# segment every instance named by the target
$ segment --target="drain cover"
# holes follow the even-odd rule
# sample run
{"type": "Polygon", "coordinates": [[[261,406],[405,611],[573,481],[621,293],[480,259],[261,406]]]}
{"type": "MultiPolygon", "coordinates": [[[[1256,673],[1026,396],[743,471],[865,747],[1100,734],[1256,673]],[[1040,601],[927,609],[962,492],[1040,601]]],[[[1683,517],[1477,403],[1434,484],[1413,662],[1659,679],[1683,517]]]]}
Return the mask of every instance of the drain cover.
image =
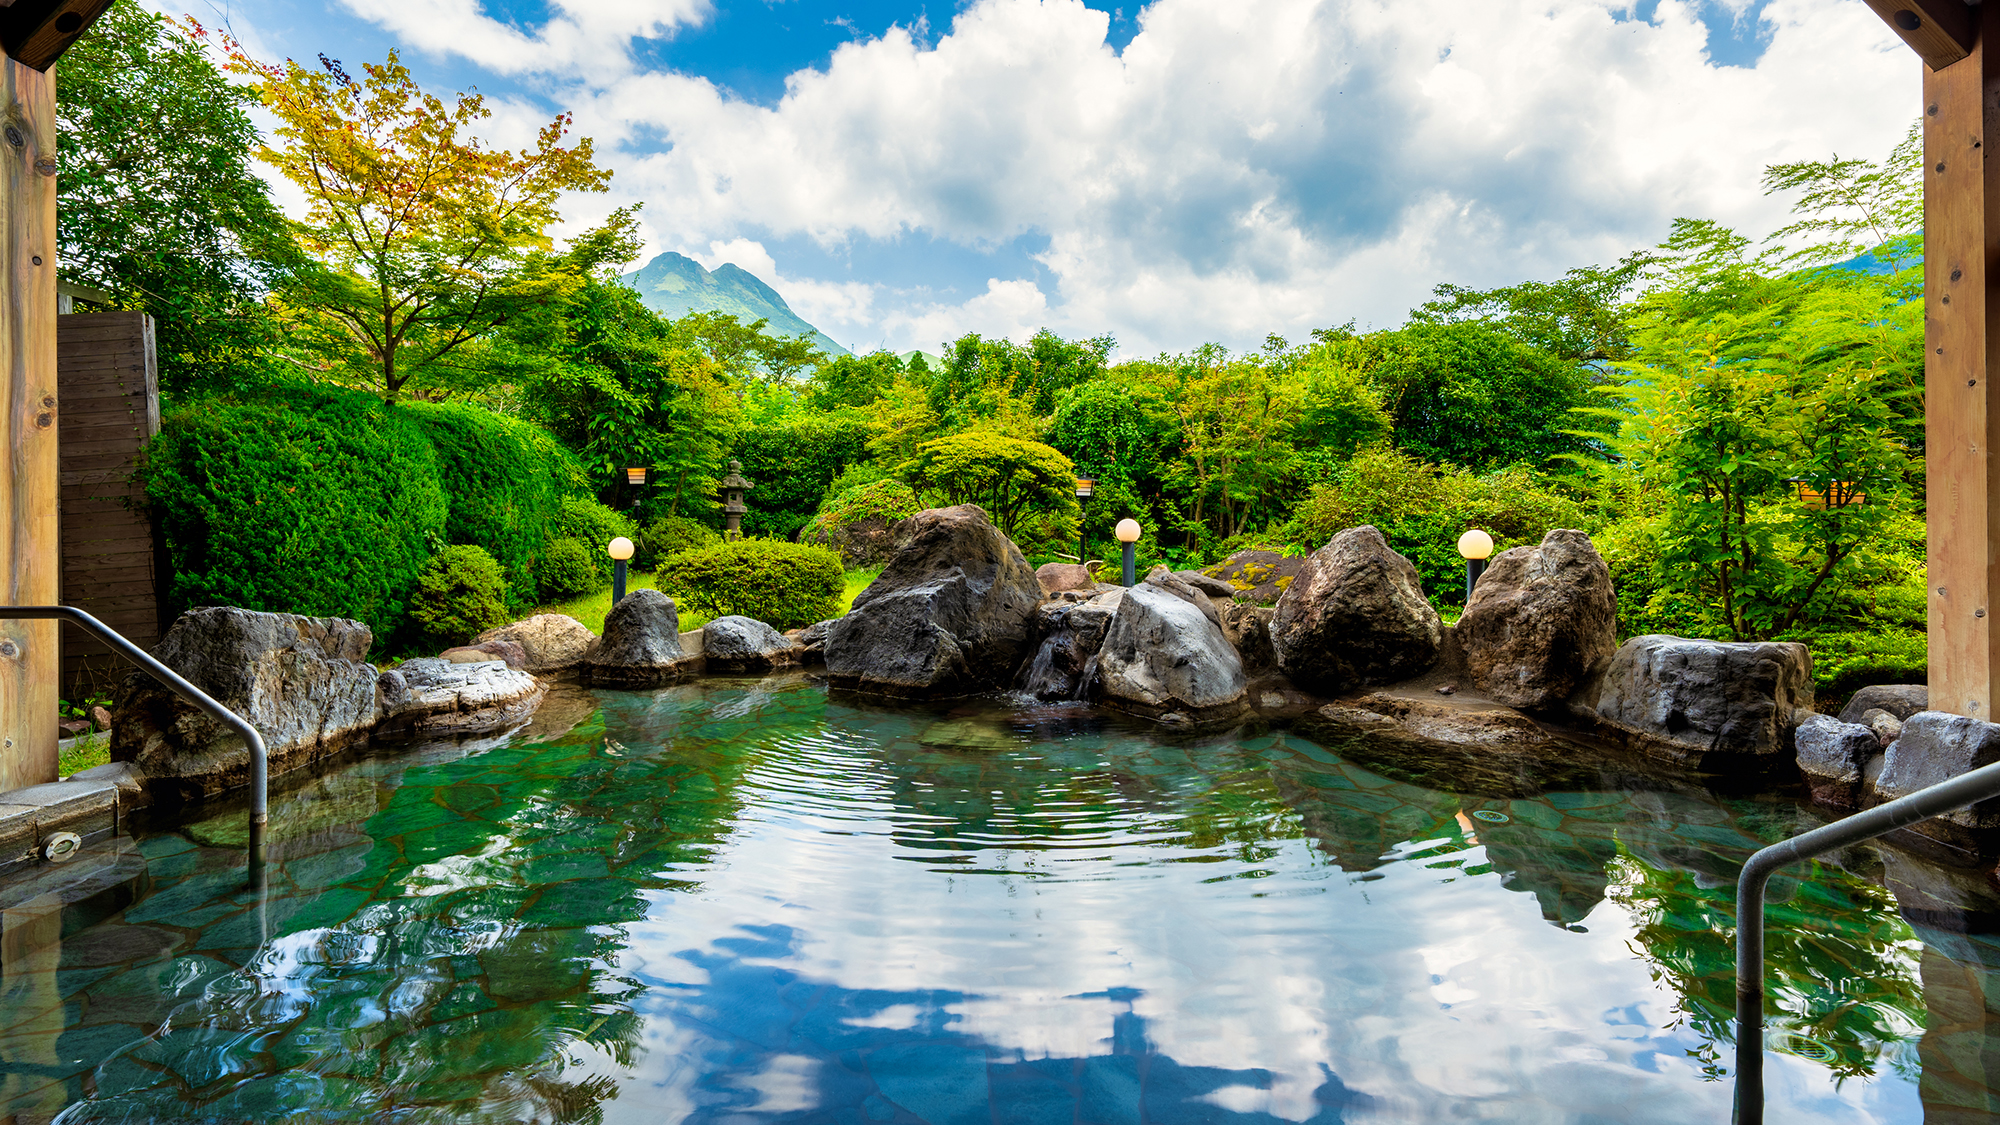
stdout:
{"type": "Polygon", "coordinates": [[[1507,823],[1511,819],[1507,814],[1492,810],[1483,809],[1472,811],[1470,815],[1476,819],[1491,823],[1507,823]]]}
{"type": "Polygon", "coordinates": [[[41,852],[45,860],[54,863],[59,863],[74,857],[81,844],[80,836],[70,832],[58,832],[50,835],[42,844],[41,852]]]}

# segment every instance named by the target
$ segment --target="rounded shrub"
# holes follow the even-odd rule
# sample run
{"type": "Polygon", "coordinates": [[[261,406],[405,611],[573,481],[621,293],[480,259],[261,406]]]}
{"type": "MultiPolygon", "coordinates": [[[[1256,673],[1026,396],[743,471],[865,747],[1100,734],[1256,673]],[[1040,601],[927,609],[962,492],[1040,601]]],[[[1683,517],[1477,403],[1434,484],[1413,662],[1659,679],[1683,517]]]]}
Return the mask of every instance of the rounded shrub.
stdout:
{"type": "Polygon", "coordinates": [[[584,596],[604,588],[608,580],[598,566],[597,558],[605,556],[605,551],[581,539],[565,538],[551,542],[536,565],[536,576],[539,592],[545,602],[563,601],[584,596]]]}
{"type": "Polygon", "coordinates": [[[669,557],[687,551],[722,543],[721,535],[704,524],[684,516],[666,516],[655,520],[645,527],[636,541],[634,565],[643,570],[654,570],[669,557]]]}
{"type": "Polygon", "coordinates": [[[478,634],[507,622],[506,580],[502,567],[484,548],[463,543],[446,547],[433,556],[420,573],[410,607],[411,622],[426,641],[444,647],[465,644],[478,634]]]}
{"type": "Polygon", "coordinates": [[[749,616],[780,629],[798,628],[837,615],[846,585],[840,555],[825,548],[782,541],[751,539],[691,550],[670,557],[660,570],[660,585],[684,604],[712,618],[727,615],[749,616]]]}
{"type": "Polygon", "coordinates": [[[590,499],[573,497],[562,500],[550,534],[551,545],[564,540],[578,540],[590,548],[591,565],[607,580],[611,571],[611,562],[606,549],[612,539],[620,536],[636,540],[641,537],[637,525],[626,515],[590,499]]]}
{"type": "Polygon", "coordinates": [[[170,600],[175,608],[209,604],[360,620],[384,638],[402,623],[417,578],[446,526],[448,506],[435,449],[409,412],[368,393],[314,385],[280,384],[243,395],[225,394],[191,400],[170,411],[149,450],[145,480],[166,539],[173,577],[170,600]]]}

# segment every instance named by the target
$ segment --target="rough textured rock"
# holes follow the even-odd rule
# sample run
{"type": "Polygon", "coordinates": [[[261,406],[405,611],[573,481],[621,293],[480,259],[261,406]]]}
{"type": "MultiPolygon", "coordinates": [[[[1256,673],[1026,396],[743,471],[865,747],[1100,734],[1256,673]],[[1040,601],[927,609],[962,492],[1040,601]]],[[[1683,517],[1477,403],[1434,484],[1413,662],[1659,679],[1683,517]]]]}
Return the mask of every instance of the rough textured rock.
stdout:
{"type": "Polygon", "coordinates": [[[1436,662],[1444,631],[1439,617],[1422,592],[1414,565],[1390,548],[1377,528],[1365,525],[1338,533],[1327,545],[1312,554],[1278,600],[1270,631],[1279,666],[1303,687],[1329,694],[1353,685],[1390,682],[1424,673],[1436,662]]]}
{"type": "Polygon", "coordinates": [[[1104,698],[1114,705],[1158,717],[1177,712],[1195,719],[1243,709],[1247,681],[1240,658],[1218,624],[1185,600],[1155,586],[1141,585],[1125,592],[1110,623],[1098,661],[1104,698]]]}
{"type": "MultiPolygon", "coordinates": [[[[228,708],[248,719],[265,739],[274,778],[366,738],[379,717],[374,668],[364,661],[373,639],[368,627],[353,621],[210,607],[185,612],[153,650],[157,658],[228,708]]],[[[157,794],[185,798],[208,796],[248,784],[250,752],[239,737],[140,671],[126,678],[113,719],[112,758],[136,763],[152,781],[157,794]]]]}
{"type": "Polygon", "coordinates": [[[678,610],[672,599],[654,589],[633,590],[606,615],[605,631],[595,651],[581,664],[581,677],[588,684],[619,687],[644,687],[662,684],[698,669],[702,657],[687,654],[680,642],[678,610]]]}
{"type": "Polygon", "coordinates": [[[1929,688],[1924,685],[1872,685],[1861,688],[1852,696],[1839,714],[1840,721],[1850,723],[1864,722],[1863,717],[1867,711],[1877,709],[1885,711],[1900,720],[1905,720],[1918,713],[1928,709],[1929,688]]]}
{"type": "MultiPolygon", "coordinates": [[[[1905,720],[1901,736],[1888,750],[1880,774],[1869,783],[1871,795],[1883,801],[1892,800],[2000,760],[2000,725],[1941,712],[1916,712],[1905,720]]],[[[2000,797],[1946,814],[1940,818],[1965,829],[2000,829],[2000,797]]]]}
{"type": "Polygon", "coordinates": [[[1174,572],[1173,576],[1195,590],[1212,598],[1228,601],[1233,600],[1238,592],[1234,586],[1228,582],[1208,575],[1199,569],[1174,572]]]}
{"type": "Polygon", "coordinates": [[[1860,725],[1869,727],[1884,748],[1899,738],[1903,727],[1903,719],[1881,708],[1872,708],[1861,714],[1860,725]]]}
{"type": "Polygon", "coordinates": [[[809,526],[802,538],[806,542],[831,548],[839,552],[845,567],[852,569],[880,565],[893,555],[902,521],[890,519],[887,515],[874,515],[834,527],[809,526]]]}
{"type": "Polygon", "coordinates": [[[730,673],[760,671],[800,662],[803,646],[787,638],[767,623],[743,616],[730,615],[710,621],[702,630],[702,651],[709,671],[730,673]]]}
{"type": "Polygon", "coordinates": [[[1831,716],[1815,714],[1800,723],[1794,734],[1796,757],[1801,772],[1805,777],[1816,802],[1846,808],[1859,807],[1864,767],[1870,757],[1882,750],[1882,743],[1868,726],[1843,722],[1831,716]]]}
{"type": "Polygon", "coordinates": [[[495,638],[472,645],[455,647],[440,653],[439,657],[454,663],[469,664],[499,660],[512,670],[526,670],[528,662],[526,650],[519,642],[495,638]]]}
{"type": "Polygon", "coordinates": [[[1050,601],[1038,609],[1035,628],[1041,639],[1034,658],[1023,667],[1019,687],[1043,701],[1083,699],[1095,674],[1095,664],[1111,622],[1117,611],[1117,600],[1094,600],[1082,602],[1050,601]]]}
{"type": "Polygon", "coordinates": [[[560,614],[541,614],[482,633],[475,640],[476,644],[498,639],[521,644],[526,656],[525,671],[545,673],[571,668],[583,662],[597,642],[597,636],[576,619],[560,614]]]}
{"type": "Polygon", "coordinates": [[[1498,555],[1479,580],[1473,596],[1454,630],[1465,658],[1467,674],[1485,696],[1513,707],[1544,708],[1559,704],[1605,669],[1617,648],[1617,607],[1608,567],[1583,531],[1551,530],[1538,546],[1513,548],[1498,555]]]}
{"type": "Polygon", "coordinates": [[[834,621],[826,620],[786,634],[801,646],[800,662],[810,664],[823,664],[825,660],[825,642],[834,621]]]}
{"type": "Polygon", "coordinates": [[[1221,618],[1212,598],[1187,582],[1180,576],[1167,570],[1164,564],[1153,568],[1142,581],[1144,585],[1163,590],[1181,599],[1194,607],[1220,628],[1221,618]]]}
{"type": "Polygon", "coordinates": [[[1277,668],[1277,656],[1271,640],[1270,625],[1276,611],[1272,607],[1232,601],[1217,605],[1221,626],[1227,638],[1237,651],[1246,671],[1252,675],[1277,668]]]}
{"type": "Polygon", "coordinates": [[[1088,591],[1096,584],[1085,565],[1076,563],[1050,562],[1036,569],[1035,576],[1042,590],[1049,595],[1065,591],[1088,591]]]}
{"type": "Polygon", "coordinates": [[[107,731],[111,729],[112,721],[110,710],[100,705],[95,705],[89,708],[90,723],[97,731],[107,731]]]}
{"type": "Polygon", "coordinates": [[[1287,556],[1270,550],[1246,550],[1236,552],[1220,562],[1202,569],[1201,574],[1230,585],[1233,597],[1240,597],[1255,604],[1274,605],[1304,567],[1306,558],[1297,556],[1287,556]]]}
{"type": "Polygon", "coordinates": [[[478,734],[510,727],[531,717],[545,696],[545,687],[533,676],[497,660],[464,664],[440,657],[411,659],[377,678],[383,718],[377,733],[393,737],[413,737],[478,734]]]}
{"type": "Polygon", "coordinates": [[[1777,761],[1792,751],[1791,731],[1812,712],[1813,681],[1810,655],[1804,645],[1793,643],[1736,643],[1696,640],[1656,634],[1632,638],[1619,647],[1603,677],[1580,698],[1610,727],[1633,737],[1642,749],[1709,768],[1777,761]]]}
{"type": "Polygon", "coordinates": [[[855,599],[852,610],[831,625],[825,647],[828,678],[836,686],[880,694],[910,697],[947,697],[971,694],[1008,684],[1028,652],[1033,618],[1044,592],[1018,548],[973,504],[918,512],[904,523],[900,548],[877,579],[855,599]]]}
{"type": "Polygon", "coordinates": [[[1552,737],[1526,716],[1509,708],[1413,699],[1381,693],[1374,693],[1360,699],[1359,706],[1365,712],[1386,715],[1396,720],[1405,732],[1420,739],[1456,745],[1522,747],[1546,745],[1553,742],[1552,737]]]}

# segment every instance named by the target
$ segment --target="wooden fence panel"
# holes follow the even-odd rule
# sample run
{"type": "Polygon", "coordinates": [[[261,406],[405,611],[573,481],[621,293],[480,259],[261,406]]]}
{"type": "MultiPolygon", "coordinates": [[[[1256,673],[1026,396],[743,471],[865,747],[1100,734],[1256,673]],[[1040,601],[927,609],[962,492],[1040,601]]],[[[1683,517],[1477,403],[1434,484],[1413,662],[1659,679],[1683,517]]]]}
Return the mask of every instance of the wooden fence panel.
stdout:
{"type": "MultiPolygon", "coordinates": [[[[138,311],[64,315],[58,319],[58,381],[64,409],[59,420],[62,602],[89,612],[143,648],[151,649],[161,636],[159,574],[154,533],[142,489],[132,480],[144,448],[160,427],[153,320],[138,311]]],[[[128,669],[98,641],[66,625],[62,631],[62,680],[64,697],[74,700],[104,693],[128,669]]]]}

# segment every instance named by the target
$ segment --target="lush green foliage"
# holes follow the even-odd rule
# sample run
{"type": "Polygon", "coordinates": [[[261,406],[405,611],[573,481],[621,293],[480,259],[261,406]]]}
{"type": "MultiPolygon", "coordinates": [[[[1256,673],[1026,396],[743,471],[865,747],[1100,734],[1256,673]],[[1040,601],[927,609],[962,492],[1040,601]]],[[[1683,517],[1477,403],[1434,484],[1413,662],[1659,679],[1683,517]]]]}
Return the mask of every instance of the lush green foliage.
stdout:
{"type": "Polygon", "coordinates": [[[852,487],[839,493],[829,495],[810,525],[809,531],[820,532],[879,517],[894,521],[907,518],[921,509],[921,503],[913,490],[898,480],[879,479],[852,487]]]}
{"type": "Polygon", "coordinates": [[[1343,529],[1370,523],[1380,529],[1392,547],[1413,560],[1427,595],[1441,604],[1455,605],[1464,602],[1464,560],[1456,551],[1456,541],[1465,528],[1480,527],[1493,536],[1497,550],[1538,543],[1548,530],[1567,527],[1593,531],[1594,519],[1575,501],[1538,484],[1526,470],[1519,467],[1481,476],[1463,469],[1434,467],[1396,450],[1380,447],[1356,455],[1331,480],[1313,489],[1283,533],[1292,552],[1315,550],[1343,529]]]}
{"type": "Polygon", "coordinates": [[[739,615],[758,619],[780,629],[799,628],[838,614],[845,585],[840,555],[824,548],[780,541],[747,539],[676,554],[658,571],[660,585],[680,601],[711,617],[739,615]]]}
{"type": "Polygon", "coordinates": [[[594,567],[607,578],[611,571],[611,560],[607,550],[611,540],[620,536],[637,541],[640,537],[638,527],[629,516],[589,499],[573,497],[562,500],[549,534],[551,540],[574,540],[590,546],[594,567]]]}
{"type": "Polygon", "coordinates": [[[867,428],[858,419],[809,414],[775,425],[747,431],[738,438],[733,455],[743,463],[743,475],[756,484],[744,501],[750,510],[742,525],[746,535],[769,537],[792,537],[812,518],[832,481],[849,465],[866,458],[867,428]]]}
{"type": "Polygon", "coordinates": [[[151,447],[146,481],[167,536],[173,571],[171,597],[176,607],[219,605],[359,619],[386,638],[400,624],[412,586],[447,524],[448,508],[436,454],[423,429],[404,411],[373,396],[336,389],[279,385],[246,396],[220,395],[171,410],[151,447]]]}
{"type": "Polygon", "coordinates": [[[445,547],[431,558],[419,575],[409,612],[412,625],[432,647],[447,647],[464,644],[483,631],[503,625],[508,621],[507,584],[499,562],[479,546],[464,544],[445,547]]]}
{"type": "Polygon", "coordinates": [[[685,551],[711,546],[722,542],[722,536],[713,529],[692,519],[680,516],[664,516],[646,525],[636,542],[634,565],[640,569],[653,570],[672,556],[685,551]]]}
{"type": "MultiPolygon", "coordinates": [[[[948,505],[971,503],[981,506],[995,525],[1011,536],[1024,529],[1030,517],[1051,516],[1073,519],[1076,509],[1074,466],[1067,457],[1047,445],[983,431],[972,431],[931,440],[920,447],[916,457],[902,469],[922,495],[948,505]]],[[[1037,526],[1046,538],[1050,528],[1037,526]]],[[[1055,529],[1067,536],[1067,528],[1055,529]]]]}
{"type": "Polygon", "coordinates": [[[57,212],[60,277],[110,294],[116,307],[143,310],[154,316],[160,387],[167,396],[252,386],[267,377],[278,332],[260,294],[302,263],[267,186],[251,167],[256,131],[248,112],[255,95],[228,81],[187,31],[129,1],[113,5],[64,56],[58,78],[57,123],[62,164],[57,212]]]}
{"type": "Polygon", "coordinates": [[[527,609],[534,589],[535,559],[541,548],[564,523],[564,501],[586,491],[586,479],[578,459],[540,427],[473,405],[409,403],[403,409],[426,433],[437,455],[441,483],[448,496],[449,510],[444,536],[449,543],[480,545],[505,568],[511,609],[527,609]]]}
{"type": "Polygon", "coordinates": [[[561,538],[550,541],[537,568],[538,591],[545,602],[559,601],[583,596],[604,588],[610,582],[606,575],[608,568],[598,563],[604,556],[604,550],[585,540],[574,538],[561,538]]]}

